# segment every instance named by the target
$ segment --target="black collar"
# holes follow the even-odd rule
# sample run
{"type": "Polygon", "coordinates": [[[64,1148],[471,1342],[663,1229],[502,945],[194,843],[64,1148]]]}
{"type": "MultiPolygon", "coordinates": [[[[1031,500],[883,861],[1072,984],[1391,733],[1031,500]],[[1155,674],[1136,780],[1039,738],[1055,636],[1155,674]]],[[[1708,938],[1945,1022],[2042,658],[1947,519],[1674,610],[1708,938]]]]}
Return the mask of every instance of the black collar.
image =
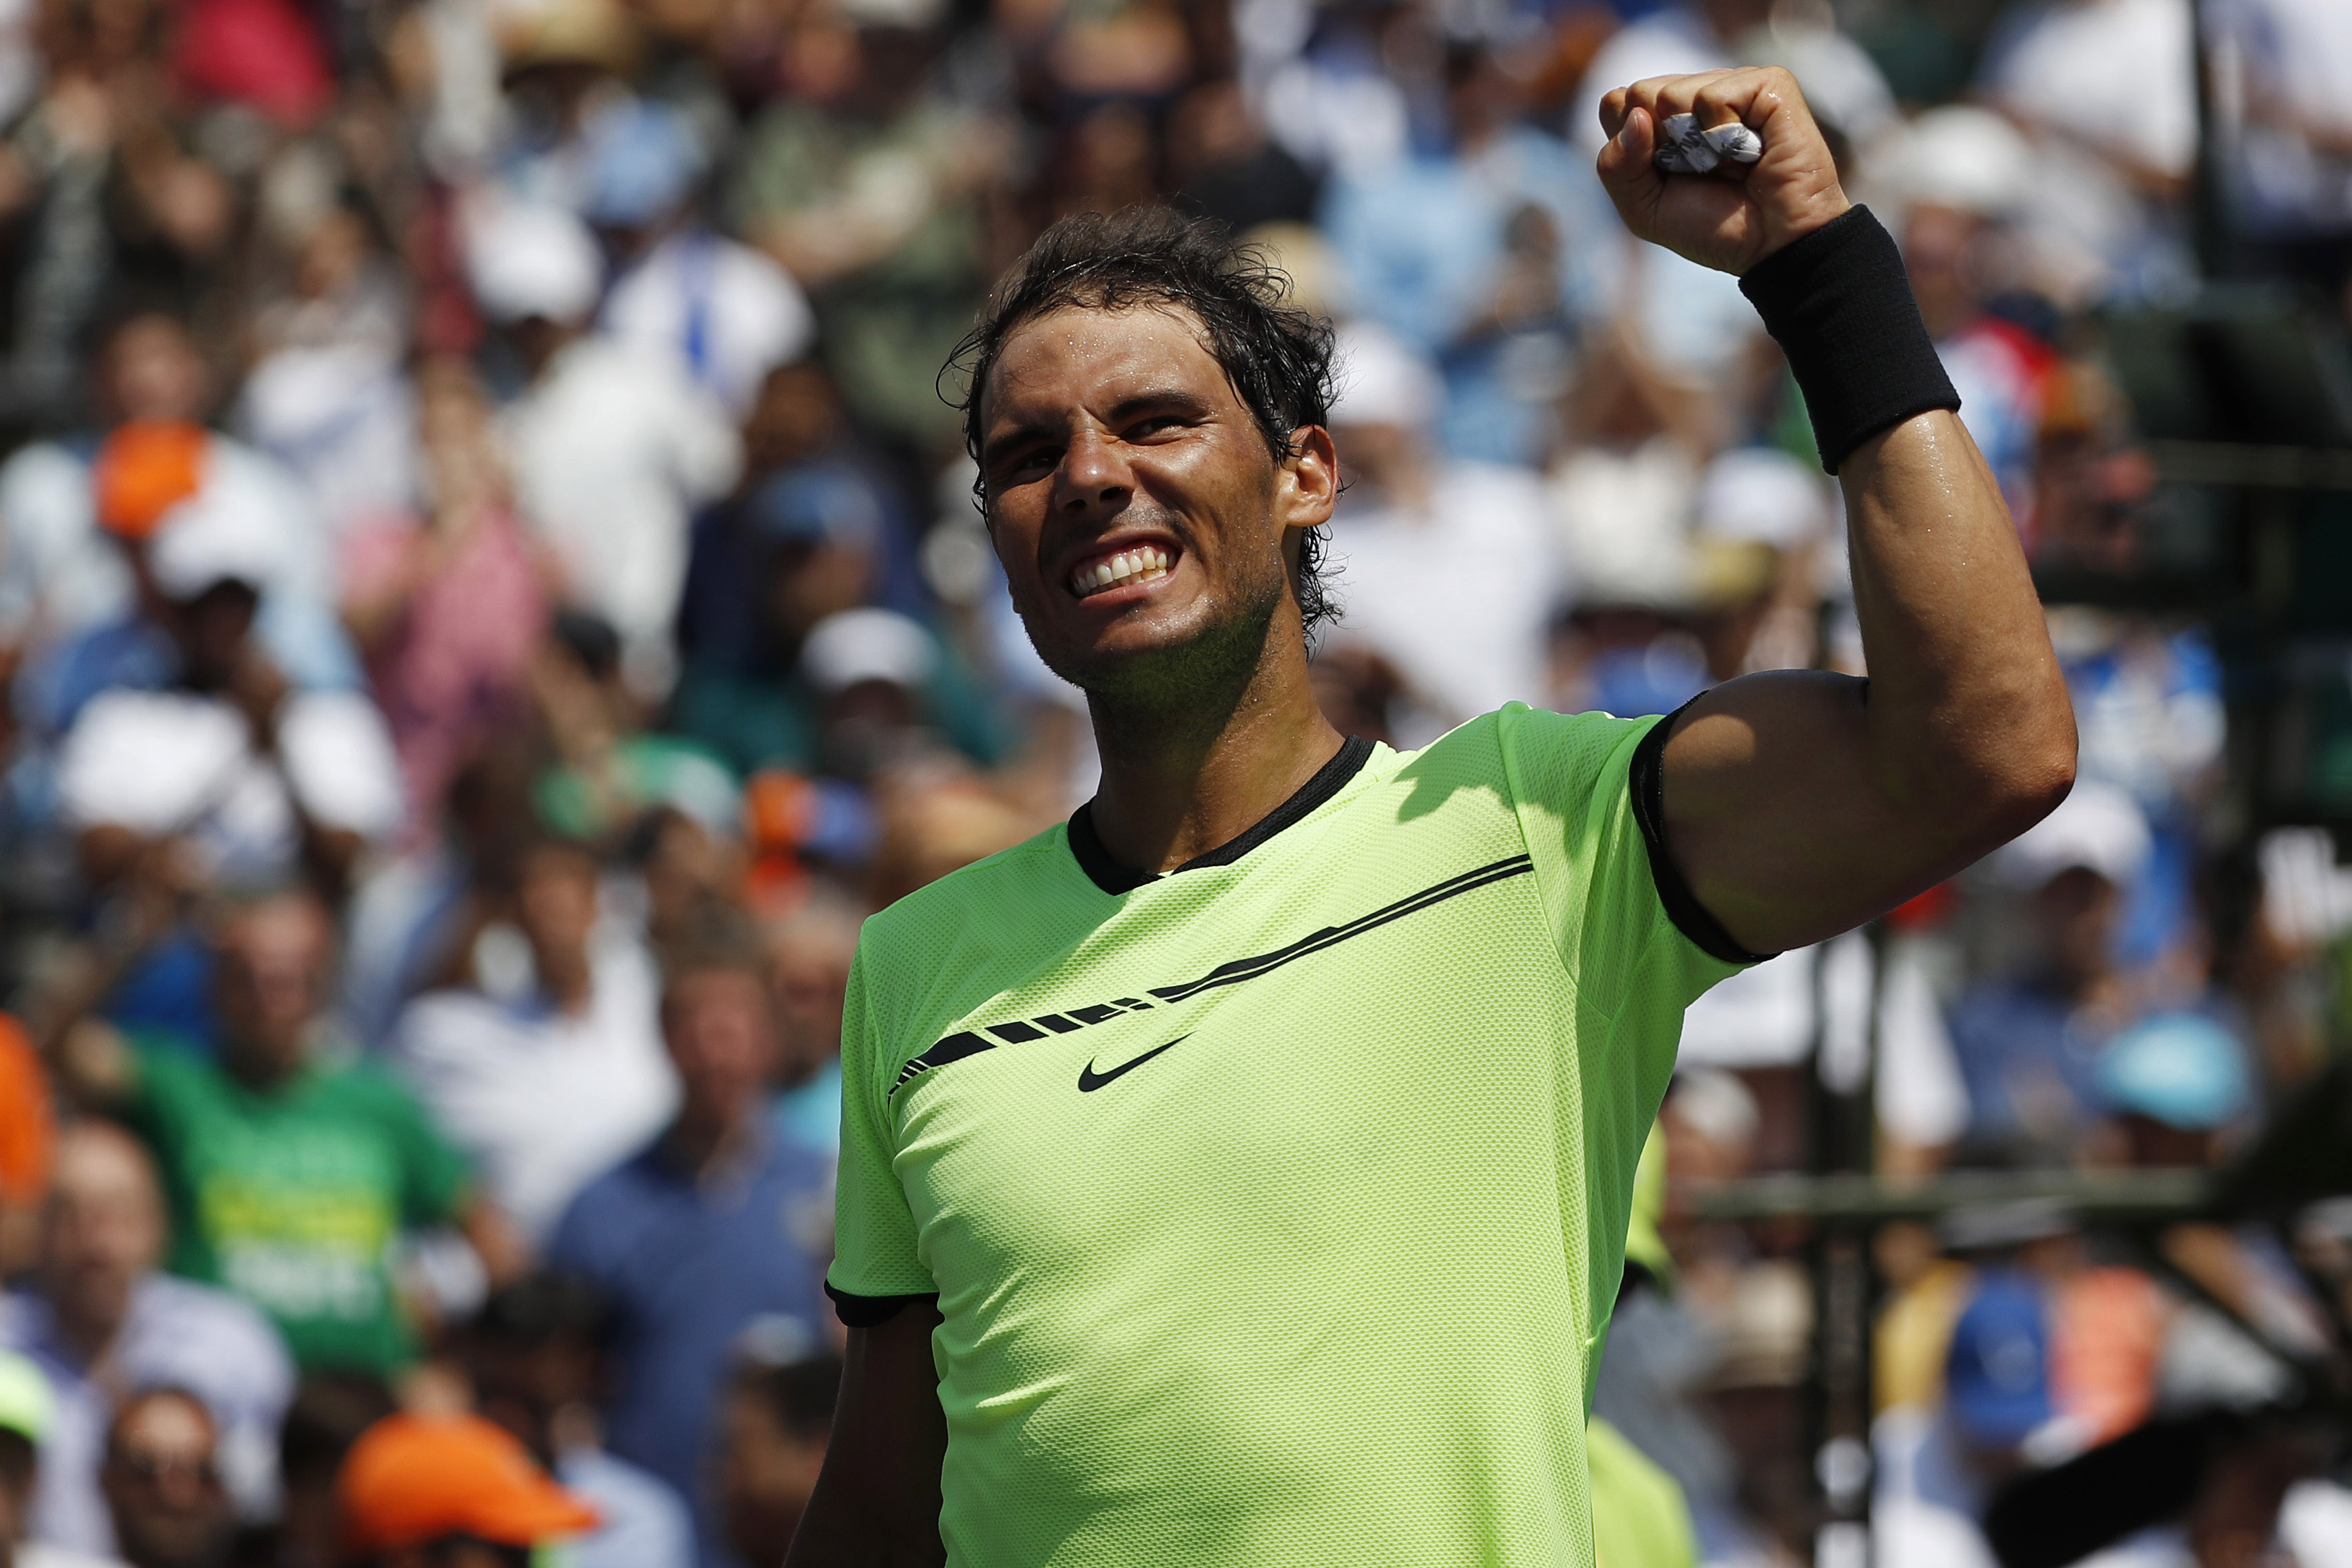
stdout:
{"type": "MultiPolygon", "coordinates": [[[[1228,865],[1300,820],[1333,796],[1360,772],[1371,756],[1374,743],[1361,737],[1350,737],[1323,767],[1279,806],[1234,838],[1179,866],[1169,876],[1202,868],[1228,865]]],[[[1088,878],[1107,894],[1120,895],[1160,879],[1158,875],[1130,868],[1117,861],[1104,847],[1094,826],[1090,802],[1080,806],[1068,822],[1068,839],[1073,855],[1088,878]]]]}

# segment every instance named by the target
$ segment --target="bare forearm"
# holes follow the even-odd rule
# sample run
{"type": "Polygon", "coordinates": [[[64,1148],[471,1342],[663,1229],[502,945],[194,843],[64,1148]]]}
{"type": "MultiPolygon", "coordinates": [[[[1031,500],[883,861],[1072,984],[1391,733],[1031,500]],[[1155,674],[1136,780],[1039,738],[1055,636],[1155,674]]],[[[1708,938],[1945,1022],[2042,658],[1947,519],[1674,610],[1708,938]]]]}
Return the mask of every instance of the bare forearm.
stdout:
{"type": "Polygon", "coordinates": [[[1832,156],[1793,78],[1776,68],[1651,79],[1607,95],[1601,118],[1612,139],[1596,166],[1633,232],[1741,279],[1805,391],[1825,463],[1843,482],[1868,681],[1815,671],[1775,671],[1729,681],[1695,700],[1665,741],[1662,810],[1668,851],[1697,898],[1743,949],[1766,953],[1821,940],[1878,914],[2021,832],[2062,799],[2074,776],[2073,716],[2025,563],[1994,479],[1951,408],[1956,401],[1911,299],[1892,238],[1843,196],[1832,156]],[[1659,172],[1655,129],[1681,112],[1709,129],[1739,122],[1762,144],[1756,162],[1734,180],[1659,172]]]}
{"type": "Polygon", "coordinates": [[[1993,476],[1956,415],[1937,411],[1907,420],[1857,449],[1841,468],[1850,529],[1853,583],[1870,681],[1865,718],[1866,752],[1873,781],[1893,808],[1916,820],[1925,834],[1947,832],[1955,849],[2001,842],[2034,820],[2063,794],[2072,772],[2075,737],[2065,689],[2023,555],[1993,476]]]}

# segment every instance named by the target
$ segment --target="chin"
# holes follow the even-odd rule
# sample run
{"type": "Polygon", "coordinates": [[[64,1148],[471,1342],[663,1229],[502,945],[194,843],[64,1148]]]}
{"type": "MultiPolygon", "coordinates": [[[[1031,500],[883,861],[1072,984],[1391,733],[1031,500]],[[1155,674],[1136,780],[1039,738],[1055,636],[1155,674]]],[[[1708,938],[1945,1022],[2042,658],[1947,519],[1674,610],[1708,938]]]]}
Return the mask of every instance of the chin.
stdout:
{"type": "Polygon", "coordinates": [[[1281,602],[1278,593],[1270,602],[1246,605],[1240,614],[1222,613],[1227,606],[1206,596],[1182,607],[1153,606],[1150,616],[1124,618],[1107,626],[1089,643],[1048,645],[1033,635],[1033,642],[1050,669],[1096,698],[1161,706],[1204,699],[1247,678],[1258,663],[1276,606],[1281,602]]]}

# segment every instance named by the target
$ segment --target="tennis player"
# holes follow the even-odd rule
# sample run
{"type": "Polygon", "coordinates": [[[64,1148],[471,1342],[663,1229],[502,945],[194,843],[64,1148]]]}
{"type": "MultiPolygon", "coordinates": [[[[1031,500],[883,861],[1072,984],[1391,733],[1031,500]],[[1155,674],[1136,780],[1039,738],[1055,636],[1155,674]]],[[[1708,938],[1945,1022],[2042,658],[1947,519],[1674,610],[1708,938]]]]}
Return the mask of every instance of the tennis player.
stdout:
{"type": "Polygon", "coordinates": [[[2075,738],[2065,690],[2001,496],[1962,426],[1885,231],[1842,194],[1830,154],[1788,73],[1749,69],[1648,80],[1609,95],[1601,174],[1634,234],[1735,274],[1787,353],[1845,501],[1869,680],[1790,670],[1727,681],[1664,721],[1502,709],[1410,754],[1339,736],[1310,695],[1307,634],[1324,611],[1315,533],[1334,509],[1329,336],[1214,233],[1161,213],[1068,220],[1047,232],[993,297],[971,341],[968,423],[992,542],[1037,650],[1087,694],[1103,766],[1099,793],[1066,825],[929,887],[867,922],[849,988],[835,1298],[851,1332],[832,1449],[789,1562],[796,1568],[921,1563],[1450,1568],[1591,1562],[1585,1417],[1594,1357],[1619,1281],[1633,1178],[1690,1001],[1742,963],[1845,930],[1956,871],[2042,816],[2071,785],[2075,738]],[[1761,161],[1725,176],[1660,174],[1656,125],[1679,111],[1760,133],[1761,161]]]}

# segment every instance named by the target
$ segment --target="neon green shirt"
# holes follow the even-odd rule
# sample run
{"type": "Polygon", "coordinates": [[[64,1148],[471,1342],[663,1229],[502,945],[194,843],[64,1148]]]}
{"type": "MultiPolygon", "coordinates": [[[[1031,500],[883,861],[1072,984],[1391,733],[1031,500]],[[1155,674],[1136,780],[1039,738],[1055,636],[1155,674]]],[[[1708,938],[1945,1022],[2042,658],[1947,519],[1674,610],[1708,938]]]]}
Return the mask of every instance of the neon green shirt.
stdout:
{"type": "Polygon", "coordinates": [[[1680,1485],[1605,1421],[1595,1416],[1587,1426],[1587,1443],[1591,1472],[1596,1568],[1696,1568],[1697,1554],[1694,1529],[1680,1485]]]}
{"type": "Polygon", "coordinates": [[[944,1320],[932,1342],[949,1433],[940,1528],[955,1565],[1583,1564],[1592,1553],[1585,1434],[1591,1358],[1618,1285],[1636,1162],[1667,1082],[1685,1005],[1736,965],[1704,952],[1667,917],[1628,795],[1628,768],[1650,721],[1544,714],[1513,705],[1411,754],[1354,743],[1287,805],[1233,846],[1125,891],[1087,832],[1060,826],[919,891],[868,921],[849,986],[837,1257],[829,1281],[854,1321],[867,1299],[937,1294],[944,1320]]]}

